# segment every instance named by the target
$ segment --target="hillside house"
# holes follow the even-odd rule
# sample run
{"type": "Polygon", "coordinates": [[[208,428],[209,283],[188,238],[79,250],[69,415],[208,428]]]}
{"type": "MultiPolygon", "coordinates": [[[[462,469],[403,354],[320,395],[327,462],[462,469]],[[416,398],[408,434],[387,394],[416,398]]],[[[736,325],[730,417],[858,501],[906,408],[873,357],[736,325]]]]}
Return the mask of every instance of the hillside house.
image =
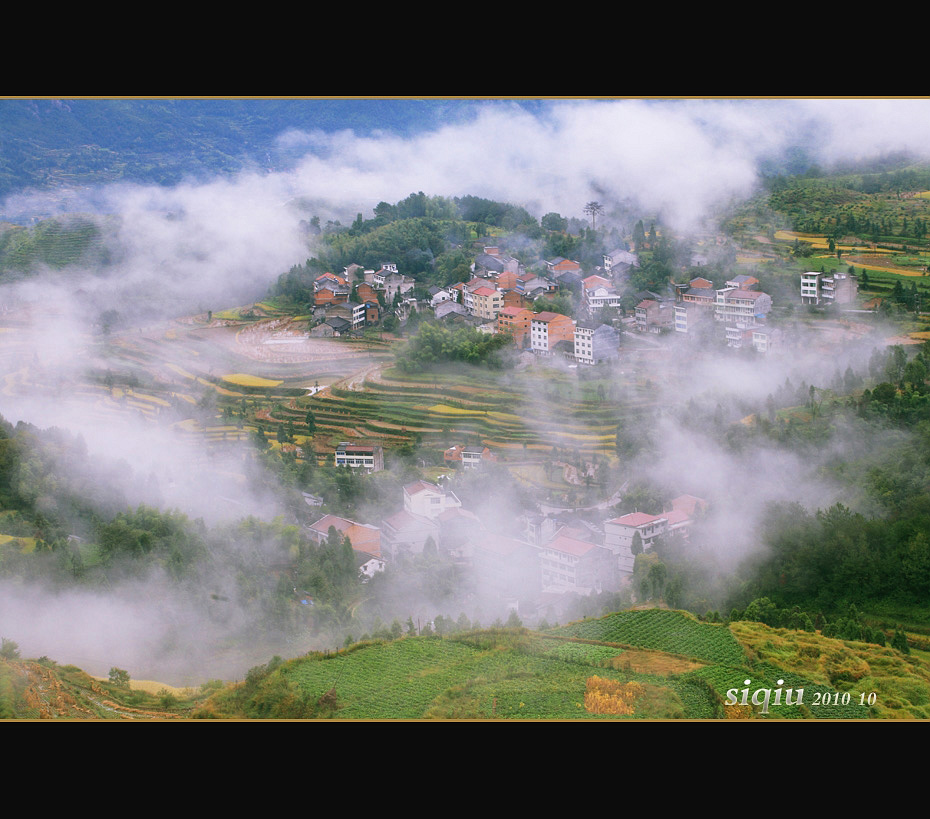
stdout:
{"type": "Polygon", "coordinates": [[[472,315],[486,321],[496,321],[498,315],[503,307],[503,294],[496,287],[482,286],[474,289],[471,293],[472,315]]]}
{"type": "Polygon", "coordinates": [[[330,527],[334,528],[340,537],[348,536],[354,551],[370,558],[381,559],[381,530],[373,525],[360,523],[333,515],[326,515],[321,518],[306,528],[309,538],[317,544],[322,544],[327,541],[330,527]]]}
{"type": "Polygon", "coordinates": [[[436,520],[403,509],[381,520],[383,550],[394,561],[401,555],[420,554],[430,539],[438,546],[440,535],[440,527],[436,520]]]}
{"type": "Polygon", "coordinates": [[[702,306],[713,307],[716,302],[717,294],[711,282],[705,279],[697,278],[690,282],[688,287],[679,292],[679,301],[685,303],[693,303],[702,306]]]}
{"type": "Polygon", "coordinates": [[[725,281],[725,286],[745,290],[756,290],[760,288],[760,283],[758,279],[752,276],[745,274],[741,274],[726,282],[725,281]]]}
{"type": "Polygon", "coordinates": [[[349,299],[349,290],[348,285],[341,289],[330,285],[325,285],[314,291],[314,305],[325,307],[332,305],[346,303],[349,299]]]}
{"type": "Polygon", "coordinates": [[[751,324],[757,319],[764,319],[771,309],[772,305],[772,300],[770,296],[760,291],[745,290],[736,288],[724,288],[717,291],[717,296],[715,304],[715,319],[728,323],[740,323],[751,324]]]}
{"type": "Polygon", "coordinates": [[[609,549],[591,542],[578,539],[561,531],[539,548],[539,559],[543,591],[588,594],[615,588],[617,577],[616,559],[609,549]]]}
{"type": "Polygon", "coordinates": [[[674,305],[674,329],[676,333],[696,335],[709,335],[713,330],[714,323],[713,318],[713,303],[707,305],[690,302],[679,302],[674,305]]]}
{"type": "Polygon", "coordinates": [[[344,268],[342,276],[343,280],[350,284],[353,284],[357,282],[364,281],[366,272],[362,265],[356,263],[352,263],[344,268]]]}
{"type": "Polygon", "coordinates": [[[495,280],[498,288],[503,291],[515,290],[518,273],[517,271],[505,270],[495,277],[495,280]]]}
{"type": "Polygon", "coordinates": [[[547,270],[547,275],[556,278],[561,274],[567,272],[581,273],[582,268],[579,262],[561,257],[557,257],[550,260],[544,260],[547,270]]]}
{"type": "Polygon", "coordinates": [[[347,442],[341,442],[334,452],[334,464],[338,467],[346,467],[354,469],[364,469],[367,473],[384,470],[383,451],[381,445],[359,444],[351,444],[347,442]]]}
{"type": "Polygon", "coordinates": [[[577,322],[574,331],[573,358],[580,363],[592,365],[605,361],[619,359],[620,334],[613,328],[605,324],[596,325],[588,322],[577,322]]]}
{"type": "Polygon", "coordinates": [[[621,304],[621,296],[614,288],[612,282],[598,275],[592,275],[582,280],[582,306],[589,316],[593,316],[605,307],[619,308],[621,304]]]}
{"type": "Polygon", "coordinates": [[[538,355],[552,355],[558,343],[564,341],[574,345],[574,322],[567,316],[552,312],[544,311],[533,315],[531,322],[531,350],[538,355]]]}
{"type": "Polygon", "coordinates": [[[352,331],[352,322],[340,316],[328,316],[323,323],[330,328],[330,332],[320,329],[317,335],[321,337],[327,336],[332,337],[339,337],[352,331]]]}
{"type": "Polygon", "coordinates": [[[665,330],[673,329],[675,317],[673,306],[666,302],[653,299],[644,299],[637,304],[634,311],[636,329],[641,332],[648,332],[657,334],[665,330]]]}
{"type": "Polygon", "coordinates": [[[496,278],[506,273],[517,274],[521,273],[523,269],[518,259],[502,253],[498,247],[489,246],[484,248],[483,253],[477,255],[473,264],[472,270],[477,275],[488,275],[496,278]]]}
{"type": "Polygon", "coordinates": [[[706,512],[707,506],[707,501],[696,496],[685,494],[675,498],[666,505],[663,515],[667,521],[667,533],[672,534],[678,534],[687,538],[692,524],[706,512]]]}
{"type": "Polygon", "coordinates": [[[858,280],[856,276],[845,272],[823,273],[807,272],[801,274],[801,303],[813,305],[850,304],[855,302],[858,294],[858,280]]]}
{"type": "Polygon", "coordinates": [[[497,458],[488,447],[480,446],[470,446],[456,445],[445,450],[444,455],[444,462],[454,466],[460,466],[464,469],[471,469],[478,468],[484,462],[496,462],[497,458]]]}
{"type": "MultiPolygon", "coordinates": [[[[327,318],[336,317],[342,318],[349,322],[352,330],[357,330],[361,329],[365,326],[368,313],[368,308],[365,303],[344,302],[331,304],[326,307],[326,314],[327,318]]],[[[375,302],[375,307],[377,310],[377,305],[375,302]]]]}
{"type": "Polygon", "coordinates": [[[776,349],[782,345],[783,334],[781,330],[767,326],[757,326],[752,329],[751,343],[753,348],[760,353],[767,353],[774,349],[776,349]]]}
{"type": "Polygon", "coordinates": [[[484,463],[492,463],[497,460],[497,456],[489,449],[485,446],[467,446],[462,449],[462,469],[476,469],[484,463]]]}
{"type": "Polygon", "coordinates": [[[651,515],[639,512],[634,512],[604,522],[605,546],[616,556],[618,568],[621,572],[632,573],[635,556],[631,550],[637,533],[643,551],[652,547],[656,539],[660,537],[666,532],[668,523],[667,517],[660,515],[651,515]]]}
{"type": "Polygon", "coordinates": [[[443,302],[452,300],[452,294],[449,290],[435,286],[431,286],[427,292],[429,296],[430,305],[434,308],[439,304],[443,302]]]}
{"type": "Polygon", "coordinates": [[[434,315],[436,319],[444,319],[451,316],[465,317],[467,313],[464,306],[454,301],[445,301],[437,305],[434,309],[434,315]]]}
{"type": "Polygon", "coordinates": [[[430,519],[434,519],[447,510],[462,507],[461,502],[454,493],[427,481],[419,480],[404,486],[403,491],[404,510],[409,513],[430,519]]]}
{"type": "Polygon", "coordinates": [[[609,273],[613,275],[626,273],[630,268],[638,265],[638,258],[636,254],[624,249],[615,249],[603,255],[603,268],[609,273]]]}
{"type": "Polygon", "coordinates": [[[497,329],[498,333],[510,335],[518,347],[522,349],[526,346],[525,340],[530,334],[533,313],[526,308],[505,306],[500,311],[497,318],[497,329]]]}
{"type": "Polygon", "coordinates": [[[366,282],[362,282],[356,286],[356,294],[358,302],[373,302],[377,304],[380,302],[378,297],[379,291],[370,284],[366,282]]]}
{"type": "Polygon", "coordinates": [[[403,296],[414,289],[416,282],[412,277],[401,274],[397,271],[396,265],[384,265],[373,274],[372,281],[375,289],[383,289],[387,306],[392,304],[397,294],[403,296]]]}

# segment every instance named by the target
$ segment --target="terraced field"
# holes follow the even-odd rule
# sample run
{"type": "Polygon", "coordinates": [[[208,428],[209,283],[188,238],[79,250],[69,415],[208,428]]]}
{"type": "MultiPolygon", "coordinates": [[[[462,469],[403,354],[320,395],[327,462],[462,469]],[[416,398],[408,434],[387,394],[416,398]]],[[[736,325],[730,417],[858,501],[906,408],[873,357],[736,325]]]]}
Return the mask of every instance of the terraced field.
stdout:
{"type": "Polygon", "coordinates": [[[746,659],[739,644],[726,626],[701,622],[685,612],[657,609],[649,609],[642,611],[629,611],[614,613],[603,618],[580,621],[554,630],[554,634],[604,642],[633,645],[677,654],[727,666],[742,666],[746,659]]]}
{"type": "Polygon", "coordinates": [[[391,447],[415,443],[442,450],[454,443],[480,443],[513,460],[531,460],[550,455],[554,447],[582,456],[615,457],[616,401],[622,395],[625,413],[652,411],[652,390],[612,373],[588,382],[576,373],[543,366],[502,373],[464,366],[450,372],[405,374],[393,368],[393,342],[380,340],[310,339],[304,323],[274,312],[267,304],[252,319],[238,313],[194,317],[111,336],[86,336],[60,362],[37,341],[35,330],[8,322],[0,336],[0,392],[7,397],[80,402],[90,418],[102,424],[128,414],[163,426],[176,425],[179,434],[200,437],[209,443],[246,438],[258,429],[273,443],[282,425],[307,454],[326,456],[339,441],[363,440],[391,447]],[[308,411],[312,411],[313,431],[308,428],[308,411]]]}

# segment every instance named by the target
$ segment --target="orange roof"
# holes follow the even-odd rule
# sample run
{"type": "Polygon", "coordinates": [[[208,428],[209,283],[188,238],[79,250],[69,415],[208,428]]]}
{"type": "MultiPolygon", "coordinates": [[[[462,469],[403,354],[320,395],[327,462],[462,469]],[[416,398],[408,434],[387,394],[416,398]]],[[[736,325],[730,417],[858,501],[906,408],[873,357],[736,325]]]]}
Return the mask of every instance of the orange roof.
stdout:
{"type": "Polygon", "coordinates": [[[665,513],[665,517],[669,525],[673,526],[677,524],[684,523],[691,520],[691,516],[683,510],[673,510],[673,511],[665,513]]]}
{"type": "Polygon", "coordinates": [[[334,274],[329,272],[326,272],[317,277],[316,281],[319,281],[323,279],[331,279],[341,284],[345,284],[347,280],[334,274]]]}
{"type": "Polygon", "coordinates": [[[593,549],[597,548],[597,544],[584,541],[563,534],[559,534],[546,544],[544,548],[561,552],[575,556],[580,557],[586,554],[593,549]]]}
{"type": "Polygon", "coordinates": [[[442,492],[439,486],[422,480],[419,480],[404,486],[404,491],[411,496],[425,491],[442,492]]]}
{"type": "Polygon", "coordinates": [[[352,544],[353,550],[364,552],[380,558],[380,529],[367,524],[360,524],[350,520],[331,515],[326,515],[309,527],[324,536],[328,535],[329,527],[333,526],[340,534],[348,536],[352,544]]]}
{"type": "Polygon", "coordinates": [[[622,516],[609,521],[610,523],[627,526],[636,527],[666,519],[662,516],[657,516],[639,512],[634,512],[622,516]]]}
{"type": "Polygon", "coordinates": [[[706,500],[692,495],[685,494],[674,498],[670,503],[672,510],[679,511],[684,511],[687,515],[693,516],[698,508],[705,509],[707,505],[706,500]]]}

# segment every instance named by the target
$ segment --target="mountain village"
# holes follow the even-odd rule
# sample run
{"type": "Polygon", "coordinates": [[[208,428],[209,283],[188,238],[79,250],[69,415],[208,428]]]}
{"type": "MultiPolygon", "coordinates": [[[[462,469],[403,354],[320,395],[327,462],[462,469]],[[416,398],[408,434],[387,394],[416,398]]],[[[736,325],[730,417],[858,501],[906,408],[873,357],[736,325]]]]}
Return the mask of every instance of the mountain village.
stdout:
{"type": "MultiPolygon", "coordinates": [[[[669,286],[668,293],[630,292],[630,272],[638,263],[637,255],[623,248],[604,255],[602,264],[586,276],[579,262],[560,257],[541,261],[534,273],[496,247],[488,246],[475,259],[470,280],[416,294],[418,283],[390,263],[372,271],[352,264],[339,275],[324,273],[314,281],[315,325],[309,336],[336,336],[355,333],[391,314],[404,323],[414,313],[438,322],[472,327],[486,334],[508,334],[527,365],[586,367],[619,361],[623,335],[640,344],[657,344],[662,336],[768,354],[785,345],[784,330],[769,320],[773,301],[752,275],[737,275],[720,287],[702,276],[669,286]],[[533,306],[560,294],[568,296],[576,317],[533,306]]],[[[309,526],[310,538],[323,543],[332,528],[351,541],[362,575],[369,577],[402,557],[437,549],[470,568],[484,592],[531,622],[563,615],[569,596],[621,590],[633,577],[635,558],[663,538],[687,539],[693,522],[707,514],[707,500],[686,494],[671,500],[660,515],[636,511],[591,523],[591,516],[579,517],[573,510],[527,511],[520,516],[520,535],[505,535],[464,506],[454,492],[439,483],[418,480],[404,487],[395,512],[378,521],[355,521],[329,514],[309,526]]],[[[853,305],[858,294],[854,274],[805,272],[800,279],[801,305],[853,305]]],[[[334,465],[369,472],[385,468],[380,445],[355,441],[341,443],[334,453],[334,465]]],[[[488,447],[452,444],[442,457],[450,470],[479,470],[497,457],[488,447]]]]}

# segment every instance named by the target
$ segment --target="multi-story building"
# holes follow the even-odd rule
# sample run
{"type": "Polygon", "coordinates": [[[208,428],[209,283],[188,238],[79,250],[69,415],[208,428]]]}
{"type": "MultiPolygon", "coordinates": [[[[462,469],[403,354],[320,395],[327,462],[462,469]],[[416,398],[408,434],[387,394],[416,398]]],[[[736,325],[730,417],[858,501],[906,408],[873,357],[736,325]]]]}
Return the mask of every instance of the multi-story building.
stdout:
{"type": "Polygon", "coordinates": [[[544,311],[533,315],[531,322],[531,348],[533,352],[543,355],[551,355],[559,342],[564,341],[574,344],[574,322],[567,316],[548,311],[544,311]]]}
{"type": "MultiPolygon", "coordinates": [[[[343,303],[330,304],[326,308],[326,317],[339,317],[343,318],[350,323],[352,330],[358,330],[365,326],[369,311],[366,303],[343,302],[343,303]]],[[[377,302],[375,302],[375,306],[377,309],[377,302]]]]}
{"type": "Polygon", "coordinates": [[[592,365],[607,360],[614,360],[619,358],[619,334],[614,328],[604,324],[597,325],[585,322],[578,322],[575,327],[574,336],[574,357],[578,362],[592,365]]]}
{"type": "Polygon", "coordinates": [[[434,519],[447,510],[461,507],[461,502],[453,492],[445,490],[439,486],[420,479],[403,487],[404,510],[412,514],[427,518],[434,519]]]}
{"type": "Polygon", "coordinates": [[[632,549],[637,533],[643,551],[652,547],[656,539],[666,532],[668,521],[665,516],[635,512],[604,522],[605,546],[616,556],[619,570],[628,573],[633,573],[635,556],[632,549]]]}
{"type": "Polygon", "coordinates": [[[634,308],[635,326],[641,332],[659,333],[664,329],[672,329],[674,325],[674,310],[671,304],[650,299],[644,299],[634,308]]]}
{"type": "Polygon", "coordinates": [[[533,313],[526,308],[505,306],[500,311],[498,315],[498,333],[510,335],[518,347],[523,348],[525,344],[525,339],[530,333],[533,313]]]}
{"type": "Polygon", "coordinates": [[[597,544],[575,538],[560,531],[556,536],[538,548],[543,591],[590,593],[616,588],[617,564],[610,550],[597,544]]]}
{"type": "Polygon", "coordinates": [[[743,323],[749,325],[758,319],[763,319],[770,312],[772,305],[772,298],[767,294],[762,292],[737,288],[723,288],[718,290],[714,309],[716,320],[731,324],[743,323]]]}
{"type": "Polygon", "coordinates": [[[540,576],[539,553],[535,547],[526,541],[496,532],[485,532],[470,538],[468,550],[471,554],[472,569],[482,592],[489,592],[503,599],[518,601],[537,598],[540,590],[540,576]]]}
{"type": "Polygon", "coordinates": [[[582,292],[583,306],[588,315],[592,316],[605,307],[619,308],[621,303],[621,296],[614,288],[612,282],[605,278],[597,275],[592,275],[582,280],[582,292]]]}
{"type": "Polygon", "coordinates": [[[482,462],[492,462],[497,460],[497,457],[493,454],[489,448],[482,446],[470,446],[456,445],[444,451],[444,462],[456,466],[460,464],[465,469],[479,468],[482,462]]]}
{"type": "Polygon", "coordinates": [[[341,442],[336,449],[334,455],[334,462],[337,467],[361,468],[369,472],[384,470],[383,453],[382,446],[376,445],[351,444],[347,442],[341,442]]]}
{"type": "Polygon", "coordinates": [[[493,286],[481,286],[471,292],[472,314],[478,318],[488,321],[493,321],[497,319],[498,315],[503,308],[503,293],[493,286]]]}
{"type": "Polygon", "coordinates": [[[779,346],[782,340],[782,334],[781,330],[765,326],[754,327],[752,333],[752,346],[757,352],[766,353],[779,346]]]}
{"type": "Polygon", "coordinates": [[[603,255],[603,267],[607,272],[622,271],[638,264],[637,255],[624,249],[617,249],[603,255]]]}
{"type": "Polygon", "coordinates": [[[581,273],[581,266],[579,262],[561,257],[557,257],[553,259],[545,261],[548,275],[557,277],[560,273],[569,272],[581,273]]]}
{"type": "Polygon", "coordinates": [[[855,275],[845,272],[824,273],[806,272],[801,274],[801,303],[815,305],[848,304],[855,302],[858,292],[858,280],[855,275]]]}
{"type": "Polygon", "coordinates": [[[695,333],[700,334],[707,331],[714,325],[713,318],[713,306],[691,302],[681,302],[674,305],[674,328],[676,333],[694,335],[695,333]]]}

